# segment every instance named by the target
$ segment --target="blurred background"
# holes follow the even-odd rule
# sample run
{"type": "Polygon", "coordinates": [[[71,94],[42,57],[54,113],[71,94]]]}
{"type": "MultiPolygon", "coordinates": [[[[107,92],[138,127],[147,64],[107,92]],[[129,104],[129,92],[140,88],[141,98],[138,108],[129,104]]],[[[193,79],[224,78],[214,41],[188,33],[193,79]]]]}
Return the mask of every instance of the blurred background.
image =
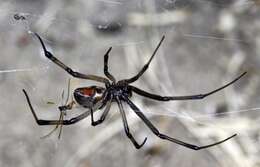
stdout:
{"type": "MultiPolygon", "coordinates": [[[[13,0],[7,1],[1,0],[0,5],[0,82],[1,95],[0,100],[1,109],[0,116],[0,167],[32,167],[55,166],[76,167],[129,166],[142,167],[167,167],[171,166],[188,167],[196,166],[205,167],[259,167],[260,141],[260,95],[260,79],[259,75],[260,61],[260,0],[254,0],[119,0],[48,0],[13,0]],[[237,133],[238,136],[220,145],[199,151],[194,151],[156,137],[130,109],[126,104],[125,108],[130,128],[134,136],[139,142],[148,137],[146,145],[137,151],[125,134],[117,106],[113,105],[109,115],[103,124],[92,128],[89,117],[71,126],[63,127],[61,139],[58,139],[59,129],[48,137],[42,138],[52,130],[54,126],[37,126],[21,89],[26,89],[38,116],[43,119],[59,119],[58,106],[63,105],[66,97],[77,87],[103,84],[73,78],[60,68],[44,57],[39,41],[29,32],[37,32],[43,39],[45,44],[52,53],[71,68],[83,73],[103,76],[103,56],[109,47],[113,47],[109,61],[109,69],[118,80],[134,76],[148,60],[162,36],[166,38],[147,71],[134,85],[147,91],[163,95],[187,95],[205,93],[222,86],[247,70],[248,74],[233,85],[203,100],[162,102],[151,100],[134,94],[132,100],[155,125],[161,132],[191,144],[204,145],[216,142],[237,133]],[[69,78],[71,82],[70,92],[67,91],[69,78]]],[[[67,111],[66,120],[85,111],[77,106],[73,111],[67,111]]],[[[96,112],[97,119],[101,112],[96,112]]]]}

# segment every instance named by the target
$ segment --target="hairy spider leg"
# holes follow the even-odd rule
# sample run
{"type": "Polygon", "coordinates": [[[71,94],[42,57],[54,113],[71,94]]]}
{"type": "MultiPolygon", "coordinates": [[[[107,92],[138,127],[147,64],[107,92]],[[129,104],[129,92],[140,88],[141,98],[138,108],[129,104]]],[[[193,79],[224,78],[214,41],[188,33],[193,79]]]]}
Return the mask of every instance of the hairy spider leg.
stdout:
{"type": "Polygon", "coordinates": [[[132,91],[142,96],[156,100],[161,101],[181,100],[197,100],[202,99],[219,91],[229,86],[237,81],[247,73],[246,71],[239,76],[230,82],[223,86],[219,88],[204,94],[191,95],[185,96],[162,96],[150,93],[133,86],[128,85],[131,87],[132,91]]]}
{"type": "Polygon", "coordinates": [[[90,109],[91,113],[91,122],[92,126],[95,126],[102,123],[105,119],[108,114],[109,111],[111,107],[112,99],[112,97],[107,103],[107,105],[101,116],[99,120],[95,121],[94,118],[94,112],[92,108],[90,109]]]}
{"type": "Polygon", "coordinates": [[[127,120],[124,109],[123,108],[122,104],[119,98],[117,97],[116,96],[116,101],[119,107],[119,110],[121,114],[124,127],[125,132],[127,136],[131,141],[137,149],[140,149],[145,143],[147,139],[147,137],[143,140],[142,144],[138,144],[137,142],[132,135],[129,129],[128,125],[127,120]]]}
{"type": "Polygon", "coordinates": [[[207,145],[203,146],[198,146],[184,142],[174,138],[168,136],[159,132],[159,131],[146,117],[134,103],[126,97],[124,97],[124,100],[128,103],[131,108],[144,122],[150,129],[155,135],[162,139],[167,140],[172,142],[183,146],[193,150],[199,150],[214,146],[222,143],[236,136],[238,134],[235,134],[225,139],[212,144],[207,145]]]}
{"type": "Polygon", "coordinates": [[[114,83],[116,82],[116,81],[115,77],[111,74],[109,73],[108,68],[108,62],[109,54],[112,49],[112,48],[111,46],[105,54],[104,57],[104,73],[107,77],[108,78],[114,83]]]}
{"type": "Polygon", "coordinates": [[[165,38],[164,34],[161,39],[153,53],[149,60],[143,67],[139,73],[133,77],[129,79],[125,79],[124,81],[128,83],[132,83],[139,79],[139,77],[141,77],[143,73],[147,70],[153,58],[156,54],[163,41],[165,38]]]}
{"type": "Polygon", "coordinates": [[[68,120],[46,120],[38,119],[38,118],[32,106],[28,95],[26,91],[23,88],[23,93],[24,93],[28,104],[32,113],[34,118],[38,125],[42,126],[43,125],[69,125],[74,124],[80,121],[89,116],[90,112],[88,111],[85,112],[79,115],[68,120]]]}
{"type": "Polygon", "coordinates": [[[76,78],[86,79],[89,80],[93,80],[99,82],[106,83],[104,84],[109,84],[109,81],[105,78],[99,76],[93,75],[88,75],[77,72],[72,70],[71,68],[67,66],[58,59],[52,55],[52,53],[47,50],[40,36],[36,33],[34,33],[39,40],[42,46],[45,56],[57,65],[59,66],[66,71],[71,75],[76,78]]]}

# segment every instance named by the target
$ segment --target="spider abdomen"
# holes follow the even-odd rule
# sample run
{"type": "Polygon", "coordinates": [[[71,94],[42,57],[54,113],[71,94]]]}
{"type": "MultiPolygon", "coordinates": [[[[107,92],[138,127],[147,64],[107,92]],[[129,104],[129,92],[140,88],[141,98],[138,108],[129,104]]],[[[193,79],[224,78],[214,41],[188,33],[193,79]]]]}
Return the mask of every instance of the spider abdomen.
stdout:
{"type": "Polygon", "coordinates": [[[77,88],[74,92],[74,97],[77,103],[82,106],[86,108],[92,108],[102,97],[105,89],[101,87],[96,86],[92,86],[90,87],[85,87],[77,88]]]}

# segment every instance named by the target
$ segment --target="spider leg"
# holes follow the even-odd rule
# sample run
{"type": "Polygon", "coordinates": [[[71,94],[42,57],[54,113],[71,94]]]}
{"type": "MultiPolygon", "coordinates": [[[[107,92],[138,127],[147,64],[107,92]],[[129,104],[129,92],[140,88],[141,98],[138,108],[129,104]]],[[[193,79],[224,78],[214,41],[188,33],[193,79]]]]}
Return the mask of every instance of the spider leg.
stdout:
{"type": "Polygon", "coordinates": [[[191,95],[185,96],[162,96],[150,93],[133,86],[130,86],[133,92],[134,92],[142,96],[150,98],[155,100],[162,101],[180,100],[197,100],[202,99],[221,90],[229,86],[237,81],[247,73],[248,72],[245,72],[243,73],[235,79],[234,80],[219,88],[204,94],[191,95]]]}
{"type": "Polygon", "coordinates": [[[92,108],[90,109],[91,113],[91,122],[92,126],[95,126],[102,123],[105,119],[110,109],[112,101],[112,100],[113,99],[109,100],[107,105],[99,120],[95,121],[94,120],[94,114],[92,113],[94,113],[92,108]]]}
{"type": "Polygon", "coordinates": [[[109,73],[108,68],[108,62],[109,54],[112,49],[112,48],[111,46],[105,54],[104,57],[104,73],[114,84],[116,81],[113,75],[109,73]]]}
{"type": "Polygon", "coordinates": [[[184,142],[174,138],[168,136],[159,132],[159,131],[146,117],[139,109],[135,104],[131,102],[128,98],[124,97],[125,100],[136,114],[141,118],[144,122],[151,130],[155,135],[162,139],[170,141],[177,144],[181,145],[190,149],[197,150],[199,150],[214,146],[222,143],[236,136],[236,134],[233,135],[225,139],[212,144],[207,145],[203,146],[198,146],[184,142]]]}
{"type": "Polygon", "coordinates": [[[23,88],[23,93],[24,93],[28,104],[32,113],[34,118],[38,125],[70,125],[76,123],[85,118],[88,116],[89,116],[89,111],[87,111],[79,115],[68,120],[46,120],[38,119],[38,118],[32,106],[28,95],[26,91],[23,88]]]}
{"type": "Polygon", "coordinates": [[[147,136],[142,143],[143,144],[138,144],[136,140],[134,138],[130,132],[128,125],[127,120],[124,109],[123,108],[122,104],[119,98],[116,99],[116,100],[118,104],[119,108],[122,118],[125,132],[127,136],[131,141],[137,149],[140,149],[145,143],[147,139],[147,136]]]}
{"type": "Polygon", "coordinates": [[[107,84],[110,82],[105,78],[94,75],[88,75],[84,74],[74,71],[69,67],[67,66],[58,59],[55,57],[54,57],[52,53],[47,50],[40,36],[36,33],[34,33],[39,40],[42,46],[45,56],[57,65],[59,66],[66,71],[71,75],[74,77],[82,79],[95,80],[93,81],[101,82],[107,84]]]}
{"type": "MultiPolygon", "coordinates": [[[[55,128],[52,130],[47,134],[41,137],[41,139],[47,138],[48,137],[55,132],[58,128],[60,125],[59,136],[58,134],[58,139],[60,139],[62,130],[62,123],[61,125],[57,124],[56,124],[55,128]]],[[[62,112],[60,112],[59,121],[62,121],[64,116],[64,113],[62,112]]]]}
{"type": "Polygon", "coordinates": [[[139,77],[141,77],[143,73],[147,70],[153,58],[157,52],[162,43],[165,38],[165,36],[163,36],[157,46],[149,60],[143,67],[139,73],[133,77],[129,79],[123,80],[126,81],[128,83],[132,83],[139,79],[139,77]]]}

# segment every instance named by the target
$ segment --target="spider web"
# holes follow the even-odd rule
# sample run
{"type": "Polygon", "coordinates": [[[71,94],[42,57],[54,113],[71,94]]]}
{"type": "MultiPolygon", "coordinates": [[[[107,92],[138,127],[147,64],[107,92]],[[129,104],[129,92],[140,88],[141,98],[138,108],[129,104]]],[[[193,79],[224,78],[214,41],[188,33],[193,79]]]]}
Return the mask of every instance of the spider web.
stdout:
{"type": "MultiPolygon", "coordinates": [[[[114,0],[94,0],[88,1],[80,0],[73,2],[57,0],[53,1],[20,1],[0,2],[0,12],[2,47],[2,56],[0,66],[1,91],[4,96],[0,99],[0,103],[4,110],[1,114],[1,123],[0,162],[0,166],[65,166],[103,166],[107,164],[111,166],[143,166],[144,162],[148,166],[172,166],[177,163],[181,166],[195,166],[189,161],[196,162],[196,166],[208,166],[209,162],[213,166],[254,166],[259,163],[259,150],[255,147],[259,142],[259,104],[258,49],[259,37],[255,35],[259,26],[257,22],[260,2],[251,0],[226,1],[222,0],[174,0],[136,1],[114,0]],[[93,128],[89,126],[91,120],[87,119],[72,127],[65,127],[60,142],[55,135],[45,140],[39,140],[40,137],[53,127],[37,127],[30,113],[20,90],[25,89],[29,91],[34,105],[40,117],[54,119],[58,117],[57,107],[60,103],[61,92],[66,89],[66,82],[69,76],[44,57],[39,44],[30,32],[36,32],[40,34],[48,48],[52,52],[66,64],[74,69],[85,73],[103,75],[103,55],[109,46],[113,47],[109,61],[109,69],[118,80],[133,76],[146,63],[162,35],[166,35],[166,39],[145,74],[134,85],[151,92],[163,95],[185,95],[203,93],[214,89],[230,81],[244,71],[249,71],[248,75],[229,87],[201,101],[156,102],[139,96],[133,96],[133,100],[148,117],[164,132],[172,136],[191,141],[190,135],[199,139],[193,143],[205,143],[224,138],[234,133],[239,133],[239,144],[235,139],[222,146],[210,149],[210,156],[201,152],[196,155],[181,147],[173,147],[169,142],[170,150],[165,149],[153,135],[149,136],[148,146],[144,149],[145,155],[141,156],[135,153],[130,142],[124,135],[120,115],[116,114],[118,110],[115,105],[110,112],[111,116],[103,126],[93,128]],[[150,155],[149,149],[158,147],[167,155],[176,155],[169,160],[162,153],[150,155]],[[162,121],[156,120],[162,117],[167,119],[162,121]],[[14,98],[17,104],[13,104],[14,98]],[[183,158],[184,153],[187,157],[183,158]]],[[[148,132],[141,124],[140,120],[125,106],[128,113],[130,127],[139,142],[148,132]]],[[[71,89],[82,86],[98,84],[94,82],[73,79],[71,89]]],[[[68,118],[81,112],[81,108],[67,114],[68,118]]]]}

